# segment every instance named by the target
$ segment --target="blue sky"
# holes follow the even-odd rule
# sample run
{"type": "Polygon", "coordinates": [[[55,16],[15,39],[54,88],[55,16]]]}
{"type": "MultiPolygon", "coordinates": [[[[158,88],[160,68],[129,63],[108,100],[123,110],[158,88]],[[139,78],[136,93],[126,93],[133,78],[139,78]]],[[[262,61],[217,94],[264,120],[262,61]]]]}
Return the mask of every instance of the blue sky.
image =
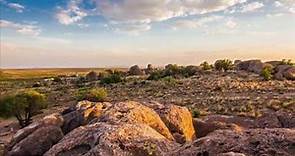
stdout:
{"type": "Polygon", "coordinates": [[[49,67],[108,67],[129,66],[135,64],[143,66],[149,63],[161,66],[168,63],[189,64],[198,64],[204,60],[213,61],[220,58],[241,59],[249,59],[256,58],[266,60],[288,58],[295,59],[295,0],[0,0],[1,56],[1,68],[49,67]]]}

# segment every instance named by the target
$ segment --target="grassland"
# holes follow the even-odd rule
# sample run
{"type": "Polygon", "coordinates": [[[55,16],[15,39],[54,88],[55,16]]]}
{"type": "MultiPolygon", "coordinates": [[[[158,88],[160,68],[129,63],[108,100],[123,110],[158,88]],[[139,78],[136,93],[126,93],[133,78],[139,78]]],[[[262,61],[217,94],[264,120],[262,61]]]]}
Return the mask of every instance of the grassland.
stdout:
{"type": "MultiPolygon", "coordinates": [[[[22,80],[37,79],[49,77],[65,76],[78,75],[83,76],[87,74],[88,72],[93,71],[97,72],[98,73],[105,70],[107,68],[39,68],[35,69],[2,69],[0,73],[0,81],[15,80],[22,80]]],[[[107,69],[120,70],[126,70],[128,69],[122,68],[109,68],[107,69]]]]}

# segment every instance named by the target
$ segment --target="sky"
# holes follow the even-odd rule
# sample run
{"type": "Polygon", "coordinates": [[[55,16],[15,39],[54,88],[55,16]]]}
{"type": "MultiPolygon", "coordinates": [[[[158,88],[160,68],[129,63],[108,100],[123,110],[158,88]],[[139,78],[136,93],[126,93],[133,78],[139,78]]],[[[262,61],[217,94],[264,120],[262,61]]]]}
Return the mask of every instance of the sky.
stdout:
{"type": "Polygon", "coordinates": [[[232,59],[243,59],[280,60],[284,58],[295,60],[295,0],[0,0],[0,68],[39,68],[62,67],[126,67],[136,64],[143,66],[150,63],[156,66],[162,66],[169,63],[174,63],[184,65],[197,65],[205,60],[211,62],[217,59],[227,58],[232,59]]]}

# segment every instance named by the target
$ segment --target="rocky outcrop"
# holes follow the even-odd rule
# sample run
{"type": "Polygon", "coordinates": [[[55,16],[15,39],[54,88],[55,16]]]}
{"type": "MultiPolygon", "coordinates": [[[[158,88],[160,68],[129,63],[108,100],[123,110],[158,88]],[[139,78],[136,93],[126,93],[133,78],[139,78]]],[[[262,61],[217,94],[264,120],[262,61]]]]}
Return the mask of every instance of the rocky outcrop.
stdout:
{"type": "MultiPolygon", "coordinates": [[[[46,127],[52,126],[55,127],[61,127],[59,126],[63,125],[63,119],[61,115],[57,114],[53,114],[45,117],[40,121],[32,124],[18,131],[13,137],[8,147],[8,150],[10,150],[17,144],[28,138],[28,137],[34,133],[35,137],[36,135],[38,136],[39,134],[34,132],[41,128],[46,127]]],[[[43,131],[38,131],[41,133],[43,133],[43,131]]]]}
{"type": "Polygon", "coordinates": [[[295,122],[294,113],[289,112],[267,110],[258,118],[217,115],[209,115],[201,119],[192,119],[190,112],[187,108],[174,105],[163,105],[157,102],[140,104],[142,103],[129,101],[112,104],[107,102],[103,103],[98,103],[86,101],[81,101],[76,106],[65,110],[60,114],[53,114],[18,131],[13,138],[6,150],[5,155],[12,156],[34,156],[38,155],[53,156],[68,156],[75,155],[94,156],[132,155],[136,156],[157,155],[161,156],[172,155],[215,155],[232,156],[255,155],[295,155],[295,134],[294,130],[295,122]]]}
{"type": "Polygon", "coordinates": [[[167,126],[173,135],[177,142],[182,143],[186,142],[187,141],[193,141],[191,140],[195,139],[195,130],[193,126],[192,118],[191,114],[187,108],[174,105],[169,105],[165,108],[160,110],[159,113],[161,118],[167,126]]]}
{"type": "Polygon", "coordinates": [[[176,156],[180,155],[184,156],[201,155],[206,155],[208,156],[213,155],[217,155],[221,153],[236,152],[240,154],[249,155],[278,155],[291,156],[295,154],[295,129],[284,129],[251,129],[239,132],[228,130],[219,130],[211,133],[207,136],[196,140],[192,143],[184,146],[169,154],[170,155],[176,156]]]}
{"type": "Polygon", "coordinates": [[[126,123],[138,123],[145,124],[149,126],[157,131],[168,139],[170,140],[174,140],[174,139],[169,130],[156,112],[150,108],[136,102],[128,101],[130,102],[122,102],[115,104],[111,107],[104,113],[98,121],[102,122],[106,122],[111,124],[126,123]]]}
{"type": "Polygon", "coordinates": [[[291,80],[295,80],[295,67],[290,65],[279,65],[274,69],[275,71],[274,77],[279,80],[283,80],[286,79],[291,80]]]}
{"type": "Polygon", "coordinates": [[[105,156],[112,155],[163,155],[172,149],[178,146],[177,144],[167,139],[149,126],[142,124],[126,124],[112,125],[105,123],[97,123],[95,124],[78,128],[73,131],[66,136],[57,144],[48,151],[44,156],[65,155],[84,155],[86,156],[97,155],[105,156]]]}
{"type": "Polygon", "coordinates": [[[97,73],[93,71],[89,72],[86,76],[86,80],[89,81],[96,81],[98,78],[97,73]]]}
{"type": "Polygon", "coordinates": [[[259,74],[260,74],[263,69],[265,65],[262,61],[261,63],[261,60],[246,60],[248,61],[243,61],[237,64],[236,67],[239,70],[243,70],[256,73],[259,74]]]}
{"type": "Polygon", "coordinates": [[[197,130],[196,137],[199,138],[207,136],[208,134],[217,130],[222,130],[226,129],[239,132],[243,130],[243,127],[241,127],[238,125],[232,123],[220,122],[216,121],[212,122],[208,121],[204,121],[199,119],[194,119],[193,121],[195,129],[197,130]]]}
{"type": "Polygon", "coordinates": [[[283,74],[284,77],[288,80],[295,80],[295,67],[293,66],[291,67],[286,70],[285,71],[283,74]]]}
{"type": "Polygon", "coordinates": [[[133,65],[135,66],[130,67],[128,73],[131,75],[143,75],[144,74],[143,69],[142,71],[138,65],[133,65]]]}
{"type": "Polygon", "coordinates": [[[26,138],[19,142],[14,145],[12,149],[8,152],[7,156],[32,156],[41,155],[48,150],[55,144],[60,140],[62,139],[63,135],[63,134],[60,128],[56,126],[45,126],[38,129],[26,137],[26,138]]]}

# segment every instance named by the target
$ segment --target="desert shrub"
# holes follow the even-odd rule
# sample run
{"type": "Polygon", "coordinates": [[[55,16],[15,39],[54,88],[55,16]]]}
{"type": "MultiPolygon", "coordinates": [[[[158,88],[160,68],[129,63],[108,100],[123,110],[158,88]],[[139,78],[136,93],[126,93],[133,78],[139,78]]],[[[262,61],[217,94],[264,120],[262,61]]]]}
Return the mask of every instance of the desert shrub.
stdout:
{"type": "Polygon", "coordinates": [[[152,71],[147,79],[148,80],[159,80],[166,77],[169,77],[168,80],[171,76],[172,78],[189,77],[195,75],[200,69],[196,66],[189,66],[183,67],[185,66],[179,66],[175,64],[169,64],[165,66],[165,69],[159,69],[152,71]]]}
{"type": "Polygon", "coordinates": [[[191,110],[192,116],[194,118],[198,118],[202,115],[201,114],[200,110],[199,110],[195,108],[191,110]]]}
{"type": "Polygon", "coordinates": [[[149,80],[156,80],[156,81],[161,79],[162,78],[163,78],[164,73],[163,75],[163,70],[155,70],[157,71],[153,71],[152,74],[151,72],[148,78],[146,79],[149,80]]]}
{"type": "Polygon", "coordinates": [[[106,75],[102,75],[102,77],[100,79],[100,83],[103,84],[107,84],[118,83],[123,81],[123,78],[122,73],[115,71],[113,71],[113,72],[105,74],[106,75]]]}
{"type": "Polygon", "coordinates": [[[83,88],[79,89],[77,94],[76,97],[78,101],[85,100],[91,101],[94,102],[102,102],[106,101],[107,95],[107,90],[104,88],[91,88],[93,89],[86,88],[83,88]]]}
{"type": "Polygon", "coordinates": [[[200,64],[201,68],[204,70],[212,70],[213,69],[213,65],[210,65],[208,62],[204,61],[204,62],[200,64]]]}
{"type": "Polygon", "coordinates": [[[272,79],[273,75],[272,74],[272,69],[268,67],[265,67],[261,72],[261,77],[262,75],[263,79],[267,81],[272,79]]]}
{"type": "Polygon", "coordinates": [[[169,64],[165,66],[164,73],[164,77],[169,76],[177,77],[175,76],[179,75],[182,75],[183,71],[182,72],[183,67],[181,66],[179,66],[175,64],[169,64]]]}
{"type": "Polygon", "coordinates": [[[182,70],[182,76],[186,77],[190,77],[194,75],[198,72],[200,71],[199,67],[191,65],[189,66],[183,67],[182,70]]]}
{"type": "Polygon", "coordinates": [[[26,91],[14,94],[3,96],[0,100],[0,116],[6,118],[13,116],[15,116],[17,119],[21,127],[24,127],[28,125],[32,122],[32,117],[34,114],[35,116],[38,111],[47,107],[45,95],[33,90],[30,90],[26,91]]]}
{"type": "Polygon", "coordinates": [[[177,80],[171,76],[168,76],[161,79],[161,80],[167,84],[168,85],[175,85],[177,82],[177,80]]]}
{"type": "Polygon", "coordinates": [[[97,79],[97,73],[93,71],[89,72],[86,76],[86,80],[89,81],[96,81],[97,79]]]}
{"type": "Polygon", "coordinates": [[[295,66],[295,62],[294,64],[291,59],[286,60],[288,59],[283,59],[280,64],[281,65],[288,65],[295,66]]]}
{"type": "Polygon", "coordinates": [[[62,79],[59,77],[54,77],[53,80],[54,82],[58,83],[62,82],[62,79]]]}
{"type": "Polygon", "coordinates": [[[227,71],[233,69],[233,65],[232,61],[227,59],[222,59],[224,60],[217,60],[214,64],[215,69],[220,71],[224,70],[222,71],[227,71]]]}

